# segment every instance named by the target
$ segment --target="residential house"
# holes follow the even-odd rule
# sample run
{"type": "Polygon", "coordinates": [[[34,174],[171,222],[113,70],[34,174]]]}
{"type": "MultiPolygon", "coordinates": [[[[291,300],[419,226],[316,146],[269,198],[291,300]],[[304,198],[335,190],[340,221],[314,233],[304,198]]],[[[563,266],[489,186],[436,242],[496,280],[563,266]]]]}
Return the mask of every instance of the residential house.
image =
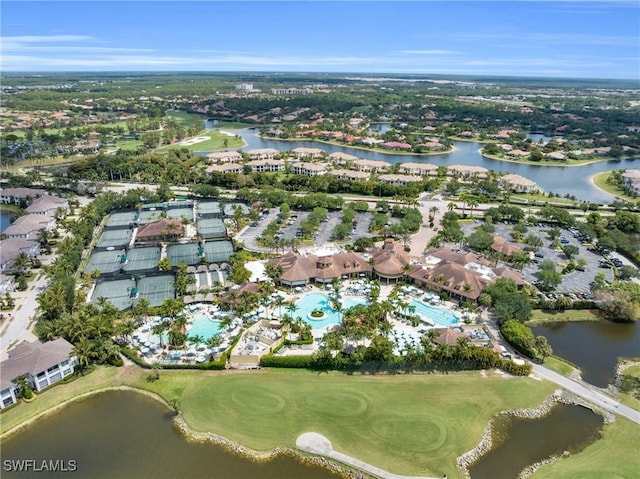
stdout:
{"type": "Polygon", "coordinates": [[[510,158],[521,159],[526,158],[530,156],[529,152],[517,149],[513,149],[515,150],[507,151],[505,152],[506,156],[510,158]]]}
{"type": "Polygon", "coordinates": [[[279,152],[277,149],[271,148],[265,148],[261,149],[253,149],[246,152],[248,155],[250,160],[273,160],[274,158],[279,152]]]}
{"type": "Polygon", "coordinates": [[[16,379],[25,375],[30,385],[35,391],[39,392],[57,382],[72,374],[78,362],[77,357],[73,354],[74,346],[63,338],[59,338],[45,343],[37,342],[22,342],[8,352],[8,358],[0,363],[1,376],[0,381],[0,408],[8,407],[16,402],[19,392],[16,379]]]}
{"type": "Polygon", "coordinates": [[[15,290],[15,276],[0,274],[0,295],[3,296],[15,290]]]}
{"type": "Polygon", "coordinates": [[[327,173],[327,164],[323,163],[296,162],[295,162],[291,166],[291,171],[295,174],[301,174],[309,176],[316,176],[323,175],[327,173]]]}
{"type": "Polygon", "coordinates": [[[211,173],[215,172],[222,173],[236,173],[238,174],[243,172],[243,167],[241,164],[231,163],[227,163],[225,164],[216,164],[207,166],[206,171],[211,173]]]}
{"type": "Polygon", "coordinates": [[[624,182],[624,189],[628,192],[634,194],[640,194],[640,169],[627,169],[622,173],[622,177],[624,182]]]}
{"type": "Polygon", "coordinates": [[[517,174],[509,173],[499,178],[498,182],[502,188],[509,189],[518,192],[529,192],[538,189],[537,184],[533,181],[526,178],[517,174]]]}
{"type": "Polygon", "coordinates": [[[40,254],[40,247],[39,243],[35,241],[31,241],[19,238],[11,238],[0,241],[0,272],[7,272],[12,270],[13,263],[20,253],[25,253],[30,258],[34,258],[40,254]]]}
{"type": "Polygon", "coordinates": [[[313,159],[320,158],[325,154],[324,150],[317,148],[310,148],[301,147],[295,148],[289,152],[298,159],[307,158],[311,158],[313,159]]]}
{"type": "Polygon", "coordinates": [[[432,164],[424,163],[402,163],[399,167],[399,172],[403,174],[425,176],[437,176],[438,166],[432,164]]]}
{"type": "Polygon", "coordinates": [[[253,160],[246,163],[250,168],[252,172],[277,172],[285,170],[285,163],[283,160],[265,159],[258,160],[253,160]]]}
{"type": "Polygon", "coordinates": [[[40,230],[43,229],[51,231],[56,227],[56,221],[53,217],[36,214],[30,214],[17,218],[3,233],[6,238],[36,239],[40,230]]]}
{"type": "Polygon", "coordinates": [[[356,156],[350,154],[339,152],[335,152],[328,155],[329,160],[333,163],[337,165],[345,165],[358,159],[356,156]]]}
{"type": "Polygon", "coordinates": [[[213,163],[232,163],[237,162],[242,160],[243,158],[242,154],[236,151],[223,151],[221,152],[213,152],[208,154],[207,157],[213,163]]]}
{"type": "Polygon", "coordinates": [[[395,186],[407,186],[408,184],[422,181],[422,178],[410,175],[398,174],[383,174],[378,176],[378,180],[384,183],[395,186]]]}
{"type": "Polygon", "coordinates": [[[26,213],[32,214],[54,216],[58,209],[68,210],[69,206],[67,199],[49,195],[43,195],[32,202],[32,204],[25,209],[26,213]]]}
{"type": "Polygon", "coordinates": [[[555,151],[548,153],[545,155],[547,159],[557,161],[566,161],[566,155],[563,153],[558,151],[555,151]]]}
{"type": "Polygon", "coordinates": [[[329,174],[343,180],[356,181],[366,181],[370,178],[370,174],[366,172],[362,171],[345,170],[341,169],[337,169],[329,172],[329,174]]]}
{"type": "Polygon", "coordinates": [[[32,201],[39,197],[44,195],[47,193],[45,190],[32,188],[8,188],[0,190],[0,203],[5,204],[26,205],[30,205],[32,201]]]}
{"type": "Polygon", "coordinates": [[[393,150],[410,150],[412,149],[412,145],[408,143],[391,141],[389,142],[385,142],[380,145],[383,148],[393,150]]]}
{"type": "Polygon", "coordinates": [[[484,167],[468,165],[453,165],[448,168],[448,172],[451,176],[466,180],[475,179],[475,178],[482,179],[487,177],[488,170],[484,167]]]}
{"type": "Polygon", "coordinates": [[[362,159],[358,159],[353,162],[354,167],[359,171],[363,172],[367,172],[386,171],[392,167],[389,163],[382,161],[362,159]]]}

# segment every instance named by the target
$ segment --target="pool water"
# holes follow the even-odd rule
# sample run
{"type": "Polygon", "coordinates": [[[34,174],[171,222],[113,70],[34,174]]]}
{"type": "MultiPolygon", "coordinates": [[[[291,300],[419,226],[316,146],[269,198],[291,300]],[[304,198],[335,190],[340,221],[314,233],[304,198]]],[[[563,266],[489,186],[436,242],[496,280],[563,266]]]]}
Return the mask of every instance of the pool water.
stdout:
{"type": "Polygon", "coordinates": [[[187,331],[187,336],[193,336],[200,335],[206,340],[218,334],[221,328],[220,326],[220,322],[212,320],[206,315],[202,314],[198,314],[193,316],[191,324],[187,331]]]}
{"type": "MultiPolygon", "coordinates": [[[[298,309],[291,315],[295,318],[299,318],[311,325],[313,330],[319,330],[334,324],[341,324],[342,318],[342,313],[334,311],[330,305],[329,296],[323,293],[309,293],[296,303],[298,309]],[[322,309],[325,313],[325,317],[320,320],[310,319],[310,313],[317,308],[322,309]]],[[[353,307],[359,304],[366,304],[365,299],[350,297],[342,299],[343,308],[346,309],[353,307]]]]}
{"type": "Polygon", "coordinates": [[[426,320],[427,322],[434,323],[436,327],[448,327],[459,322],[459,318],[455,314],[448,310],[431,306],[421,301],[417,300],[409,303],[409,306],[415,307],[415,313],[426,320]]]}

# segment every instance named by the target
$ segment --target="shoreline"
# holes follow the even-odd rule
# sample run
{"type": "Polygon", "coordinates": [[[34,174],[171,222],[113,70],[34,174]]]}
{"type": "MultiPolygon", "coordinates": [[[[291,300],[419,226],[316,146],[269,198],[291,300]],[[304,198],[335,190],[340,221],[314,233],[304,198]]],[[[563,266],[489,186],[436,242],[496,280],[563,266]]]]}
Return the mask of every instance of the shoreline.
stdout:
{"type": "Polygon", "coordinates": [[[636,201],[632,198],[627,196],[622,196],[616,193],[607,190],[601,187],[595,182],[595,177],[602,175],[609,174],[614,170],[610,170],[604,172],[596,173],[590,176],[589,179],[591,185],[599,191],[603,192],[612,196],[617,199],[624,201],[636,201]]]}
{"type": "MultiPolygon", "coordinates": [[[[493,437],[495,419],[500,416],[508,415],[513,417],[527,419],[538,419],[547,415],[555,404],[579,405],[585,407],[602,416],[604,421],[603,427],[616,421],[615,415],[598,407],[563,389],[558,389],[544,400],[542,404],[534,408],[506,410],[497,412],[487,425],[477,446],[458,457],[456,461],[459,470],[465,479],[471,479],[469,468],[491,450],[493,444],[492,435],[493,437]]],[[[564,455],[554,455],[526,467],[518,474],[518,479],[526,479],[544,465],[553,463],[561,459],[564,455]]]]}
{"type": "MultiPolygon", "coordinates": [[[[173,419],[174,426],[184,437],[187,441],[212,444],[233,453],[255,462],[266,462],[281,456],[289,456],[294,458],[302,464],[312,464],[323,467],[347,479],[369,479],[368,475],[359,471],[348,469],[344,466],[329,460],[321,456],[310,455],[298,450],[286,447],[279,447],[267,452],[261,452],[253,450],[220,435],[210,432],[200,432],[192,429],[183,418],[179,411],[173,419]]],[[[105,386],[62,401],[54,406],[31,417],[0,434],[0,440],[4,440],[29,427],[38,421],[49,416],[74,403],[98,394],[111,391],[124,391],[138,393],[163,404],[169,411],[174,411],[167,401],[158,394],[144,389],[126,385],[105,386]]]]}
{"type": "Polygon", "coordinates": [[[580,163],[565,164],[559,163],[555,163],[537,162],[529,160],[516,160],[508,159],[484,153],[479,148],[478,153],[484,158],[511,163],[544,167],[577,167],[584,166],[596,163],[607,162],[614,160],[619,160],[634,159],[634,157],[624,157],[620,158],[606,157],[590,160],[585,160],[580,163]]]}
{"type": "Polygon", "coordinates": [[[412,152],[394,151],[374,149],[361,146],[357,146],[344,144],[327,140],[312,139],[306,138],[286,138],[288,139],[267,136],[258,134],[257,137],[267,140],[275,141],[304,142],[304,141],[313,142],[348,148],[389,155],[422,156],[427,156],[446,155],[452,153],[457,149],[453,145],[450,149],[443,151],[419,153],[412,152]]]}

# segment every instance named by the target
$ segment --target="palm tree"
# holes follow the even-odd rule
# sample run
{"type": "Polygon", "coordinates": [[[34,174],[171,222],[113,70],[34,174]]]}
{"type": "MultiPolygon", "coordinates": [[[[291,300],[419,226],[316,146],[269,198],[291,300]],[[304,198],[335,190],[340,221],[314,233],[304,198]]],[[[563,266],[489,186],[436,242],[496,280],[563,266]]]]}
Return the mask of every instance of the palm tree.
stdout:
{"type": "Polygon", "coordinates": [[[188,337],[188,341],[191,343],[195,344],[196,348],[201,344],[203,344],[206,342],[205,338],[201,335],[193,335],[188,337]]]}
{"type": "Polygon", "coordinates": [[[76,357],[81,370],[84,370],[88,365],[91,357],[93,353],[93,345],[91,341],[86,338],[82,338],[81,340],[76,343],[74,348],[73,353],[76,357]]]}
{"type": "Polygon", "coordinates": [[[233,318],[231,316],[227,315],[228,316],[224,316],[220,322],[220,328],[222,329],[229,330],[233,322],[233,318]]]}
{"type": "Polygon", "coordinates": [[[29,256],[24,252],[20,252],[16,257],[13,262],[12,266],[19,274],[23,274],[28,268],[29,264],[29,256]]]}
{"type": "Polygon", "coordinates": [[[216,348],[221,345],[223,341],[221,337],[217,335],[210,337],[207,341],[207,345],[211,348],[216,348]]]}
{"type": "Polygon", "coordinates": [[[164,332],[168,330],[169,324],[167,321],[162,321],[152,327],[151,332],[159,337],[159,343],[161,348],[164,348],[163,337],[164,332]]]}

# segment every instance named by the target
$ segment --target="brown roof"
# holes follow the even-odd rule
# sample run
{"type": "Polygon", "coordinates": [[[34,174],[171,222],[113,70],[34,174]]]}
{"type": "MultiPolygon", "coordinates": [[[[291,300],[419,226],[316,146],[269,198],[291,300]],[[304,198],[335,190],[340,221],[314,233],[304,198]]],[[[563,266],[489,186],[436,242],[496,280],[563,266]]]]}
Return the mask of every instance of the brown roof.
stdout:
{"type": "Polygon", "coordinates": [[[473,262],[484,265],[489,265],[487,261],[482,259],[472,252],[462,253],[456,252],[448,247],[443,247],[439,248],[432,248],[425,252],[425,256],[432,256],[445,261],[449,261],[464,265],[470,262],[473,262]]]}
{"type": "Polygon", "coordinates": [[[169,235],[173,235],[182,236],[184,228],[181,222],[182,221],[170,219],[161,219],[161,220],[147,224],[139,228],[136,236],[136,240],[141,239],[166,236],[169,235]]]}
{"type": "Polygon", "coordinates": [[[344,274],[362,273],[371,272],[371,267],[363,257],[353,252],[342,253],[328,256],[319,257],[315,255],[299,256],[289,251],[288,253],[271,261],[274,265],[283,267],[282,280],[289,283],[302,282],[306,282],[317,278],[325,280],[325,279],[338,278],[344,274]]]}
{"type": "Polygon", "coordinates": [[[374,263],[373,270],[382,276],[387,277],[393,276],[396,277],[401,275],[405,272],[404,267],[411,262],[411,258],[408,254],[404,253],[402,246],[398,245],[391,239],[386,239],[382,247],[377,248],[373,248],[368,251],[374,259],[374,263]]]}
{"type": "Polygon", "coordinates": [[[10,382],[17,377],[27,373],[35,375],[69,358],[73,351],[73,345],[63,338],[59,338],[45,343],[37,342],[23,342],[19,344],[13,349],[8,351],[8,359],[0,363],[0,368],[2,372],[2,381],[1,390],[10,386],[10,382]]]}
{"type": "Polygon", "coordinates": [[[418,267],[409,273],[410,277],[442,290],[472,299],[477,299],[480,295],[485,285],[491,282],[489,279],[484,279],[481,274],[465,267],[461,264],[445,260],[438,263],[438,265],[431,269],[425,269],[418,267]],[[465,288],[467,284],[470,288],[465,288]]]}
{"type": "Polygon", "coordinates": [[[452,328],[437,328],[434,330],[438,333],[438,337],[434,338],[434,343],[442,345],[444,344],[449,345],[456,345],[459,338],[466,337],[464,333],[456,329],[452,328]]]}
{"type": "Polygon", "coordinates": [[[491,246],[493,250],[506,256],[510,256],[515,253],[519,253],[524,251],[522,249],[506,241],[506,239],[500,236],[496,235],[497,236],[493,236],[493,242],[491,246]]]}

